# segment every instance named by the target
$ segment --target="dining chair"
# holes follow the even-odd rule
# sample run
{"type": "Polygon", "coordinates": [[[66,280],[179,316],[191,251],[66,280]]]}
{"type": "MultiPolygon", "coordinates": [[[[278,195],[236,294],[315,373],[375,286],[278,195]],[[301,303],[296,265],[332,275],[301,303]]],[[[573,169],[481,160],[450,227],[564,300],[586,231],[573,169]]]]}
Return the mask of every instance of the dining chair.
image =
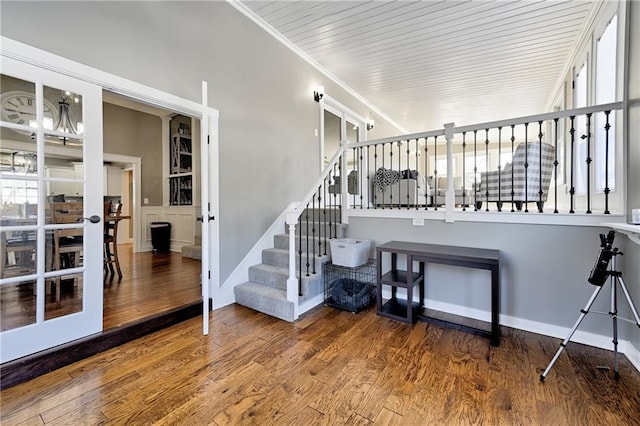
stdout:
{"type": "MultiPolygon", "coordinates": [[[[82,260],[83,248],[83,228],[72,228],[70,229],[53,229],[53,269],[58,271],[64,269],[80,266],[82,260]]],[[[53,202],[51,205],[51,219],[53,224],[69,224],[81,222],[83,219],[83,202],[53,202]]],[[[60,302],[60,296],[61,288],[60,283],[62,276],[57,276],[54,281],[56,289],[56,302],[60,302]]],[[[77,285],[78,279],[78,275],[73,275],[74,285],[77,285]]]]}
{"type": "Polygon", "coordinates": [[[117,271],[120,282],[122,279],[122,274],[119,261],[117,236],[118,232],[118,226],[119,220],[112,219],[113,216],[121,216],[122,203],[116,203],[112,210],[112,204],[109,202],[104,202],[104,278],[106,279],[110,271],[112,277],[114,277],[117,271]],[[115,272],[114,269],[114,263],[115,265],[115,272]]]}
{"type": "Polygon", "coordinates": [[[36,231],[18,231],[12,232],[3,230],[0,234],[0,278],[5,278],[33,273],[35,272],[36,231]]]}

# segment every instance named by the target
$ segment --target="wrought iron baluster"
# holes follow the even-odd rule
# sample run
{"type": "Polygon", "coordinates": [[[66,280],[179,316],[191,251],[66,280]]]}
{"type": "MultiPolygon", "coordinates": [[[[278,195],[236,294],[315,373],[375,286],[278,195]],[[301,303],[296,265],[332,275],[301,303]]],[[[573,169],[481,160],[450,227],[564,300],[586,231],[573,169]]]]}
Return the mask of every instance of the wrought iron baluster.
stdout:
{"type": "Polygon", "coordinates": [[[554,121],[555,125],[554,134],[554,179],[555,183],[554,188],[554,213],[558,213],[558,165],[559,165],[558,158],[558,128],[559,118],[555,118],[554,121]]]}
{"type": "Polygon", "coordinates": [[[321,257],[321,253],[322,249],[321,245],[322,234],[321,211],[322,211],[321,204],[322,197],[321,192],[321,187],[319,186],[316,192],[318,202],[317,215],[317,242],[314,234],[314,258],[315,256],[315,248],[317,245],[317,257],[321,257]]]}
{"type": "Polygon", "coordinates": [[[363,177],[363,170],[364,164],[363,155],[364,147],[359,147],[359,165],[356,182],[357,192],[359,194],[360,202],[360,209],[363,209],[363,198],[364,200],[363,194],[364,192],[362,187],[363,177]]]}
{"type": "Polygon", "coordinates": [[[586,136],[587,146],[587,157],[586,161],[587,169],[587,209],[586,213],[591,215],[591,178],[590,180],[591,173],[591,165],[592,161],[591,154],[591,119],[592,113],[586,114],[587,122],[587,132],[586,136]]]}
{"type": "MultiPolygon", "coordinates": [[[[316,197],[315,193],[312,198],[312,225],[311,230],[312,232],[311,243],[313,254],[312,259],[313,257],[313,268],[312,273],[316,275],[315,249],[316,249],[315,244],[316,221],[315,215],[316,211],[315,207],[316,197]]],[[[307,250],[307,262],[309,262],[309,258],[310,254],[307,250]]],[[[309,235],[307,235],[307,241],[309,241],[309,235]]]]}
{"type": "MultiPolygon", "coordinates": [[[[409,138],[407,141],[407,150],[406,148],[407,160],[406,162],[407,166],[407,186],[406,184],[407,190],[407,197],[406,195],[407,201],[407,210],[411,209],[410,208],[410,193],[409,195],[410,190],[409,186],[410,170],[410,144],[411,142],[409,138]]],[[[416,180],[416,190],[417,188],[417,178],[416,180]]]]}
{"type": "MultiPolygon", "coordinates": [[[[419,141],[417,137],[415,140],[415,166],[416,174],[420,173],[419,172],[419,141]]],[[[416,181],[415,201],[415,209],[418,210],[419,200],[417,184],[417,182],[416,181]]],[[[416,177],[417,179],[417,174],[416,177]]]]}
{"type": "MultiPolygon", "coordinates": [[[[424,153],[425,153],[424,157],[425,167],[425,179],[427,182],[427,186],[428,184],[428,169],[429,171],[428,162],[428,137],[425,137],[424,153]]],[[[429,188],[429,191],[425,192],[425,210],[428,210],[429,201],[428,196],[429,198],[429,192],[433,191],[433,188],[429,188]]]]}
{"type": "MultiPolygon", "coordinates": [[[[381,190],[382,197],[382,201],[381,205],[383,210],[385,207],[385,189],[386,185],[380,185],[380,183],[379,182],[380,191],[381,190]]],[[[382,159],[382,163],[381,167],[384,172],[385,166],[385,147],[386,143],[382,143],[382,154],[381,152],[382,159]]]]}
{"type": "Polygon", "coordinates": [[[438,209],[438,182],[437,159],[437,136],[438,135],[434,136],[434,161],[433,159],[434,165],[434,210],[437,211],[438,209]]]}
{"type": "Polygon", "coordinates": [[[539,143],[538,150],[539,148],[539,161],[538,165],[539,175],[539,188],[538,195],[539,193],[538,209],[539,213],[543,213],[543,197],[542,172],[542,140],[543,136],[542,127],[543,120],[538,121],[539,127],[538,139],[539,143]]]}
{"type": "Polygon", "coordinates": [[[611,110],[606,110],[608,111],[604,111],[606,120],[604,128],[605,130],[605,186],[604,190],[605,198],[605,209],[604,214],[610,214],[609,207],[609,195],[610,191],[609,182],[609,132],[611,127],[610,124],[610,116],[611,110]]]}
{"type": "Polygon", "coordinates": [[[309,204],[307,204],[305,210],[306,230],[305,240],[306,244],[306,254],[307,252],[306,261],[306,277],[310,276],[309,269],[310,264],[309,261],[309,204]]]}
{"type": "Polygon", "coordinates": [[[502,210],[501,189],[501,174],[502,170],[501,161],[501,138],[502,138],[501,134],[502,126],[498,127],[498,205],[498,211],[501,212],[502,210]]]}
{"type": "Polygon", "coordinates": [[[299,221],[297,229],[298,231],[298,286],[299,294],[301,293],[302,279],[303,274],[302,271],[303,264],[302,261],[302,254],[303,250],[302,249],[303,245],[302,240],[302,235],[303,213],[299,217],[299,221]]]}
{"type": "MultiPolygon", "coordinates": [[[[333,210],[336,208],[335,203],[335,189],[329,198],[329,238],[332,239],[334,234],[333,225],[333,210]]],[[[331,170],[330,175],[330,181],[333,182],[333,187],[335,188],[335,171],[336,165],[335,167],[335,163],[331,170]]]]}
{"type": "Polygon", "coordinates": [[[466,132],[462,132],[462,189],[462,211],[466,211],[466,154],[466,132]]]}
{"type": "MultiPolygon", "coordinates": [[[[489,144],[489,128],[485,129],[485,169],[488,173],[489,169],[489,154],[488,150],[489,144]]],[[[485,211],[489,213],[489,188],[487,184],[486,187],[486,194],[485,192],[487,203],[486,201],[486,206],[485,211]]]]}
{"type": "MultiPolygon", "coordinates": [[[[365,173],[366,177],[366,190],[368,195],[367,200],[367,209],[370,209],[372,197],[370,192],[372,187],[371,182],[370,153],[370,145],[367,145],[365,150],[366,154],[366,160],[363,165],[366,165],[366,169],[365,173]]],[[[365,188],[361,188],[364,194],[365,188]]],[[[364,178],[363,181],[364,183],[364,178]]]]}
{"type": "MultiPolygon", "coordinates": [[[[477,195],[479,191],[477,184],[477,134],[477,130],[474,130],[474,169],[473,167],[474,173],[474,185],[476,189],[474,192],[475,198],[474,207],[474,211],[478,211],[478,206],[477,195]]],[[[487,186],[487,182],[481,182],[482,185],[487,186]]]]}
{"type": "Polygon", "coordinates": [[[373,208],[377,210],[377,188],[379,188],[380,184],[376,179],[377,167],[377,159],[378,155],[377,152],[378,144],[374,145],[374,182],[375,188],[372,187],[373,199],[373,208]]]}
{"type": "Polygon", "coordinates": [[[524,180],[524,192],[525,198],[524,202],[525,208],[524,212],[528,214],[528,169],[529,165],[528,160],[528,127],[529,123],[524,123],[525,127],[525,156],[524,171],[525,175],[524,180]]]}
{"type": "MultiPolygon", "coordinates": [[[[402,141],[398,141],[397,143],[398,151],[397,158],[398,156],[398,173],[401,174],[401,151],[402,141]]],[[[402,183],[398,182],[398,209],[401,209],[401,184],[402,183]]],[[[400,178],[402,177],[400,174],[400,178]]]]}
{"type": "MultiPolygon", "coordinates": [[[[359,164],[357,158],[357,149],[359,148],[354,147],[353,150],[353,157],[356,175],[356,180],[355,185],[357,188],[357,175],[360,171],[359,168],[359,164]]],[[[356,202],[356,192],[354,187],[354,192],[352,195],[353,203],[352,208],[355,208],[356,202]]],[[[349,192],[350,184],[349,179],[349,175],[347,175],[346,179],[346,183],[347,193],[349,192]]]]}
{"type": "MultiPolygon", "coordinates": [[[[309,275],[309,203],[307,203],[307,205],[304,211],[305,221],[306,226],[305,241],[307,248],[307,260],[306,264],[307,268],[307,278],[309,275]]],[[[302,264],[302,247],[300,247],[300,261],[302,264]]]]}
{"type": "MultiPolygon", "coordinates": [[[[333,234],[333,238],[337,238],[338,218],[337,213],[340,208],[342,204],[341,199],[334,191],[334,204],[335,208],[333,212],[333,221],[334,225],[333,234]]],[[[347,154],[344,153],[340,158],[337,166],[338,170],[338,174],[337,175],[340,180],[343,172],[342,170],[343,156],[347,154]]]]}
{"type": "MultiPolygon", "coordinates": [[[[389,164],[390,162],[389,167],[392,172],[393,170],[393,142],[390,143],[389,152],[390,157],[389,164]]],[[[393,185],[390,185],[389,190],[389,208],[393,210],[393,185]]]]}
{"type": "Polygon", "coordinates": [[[574,164],[575,154],[575,116],[570,116],[570,143],[571,147],[570,174],[570,209],[569,213],[575,213],[574,208],[574,201],[575,193],[574,178],[575,168],[574,164]]]}
{"type": "Polygon", "coordinates": [[[324,254],[327,255],[327,237],[328,231],[327,226],[328,228],[327,213],[328,213],[327,208],[327,178],[324,179],[323,190],[323,197],[324,201],[323,208],[323,212],[324,234],[324,254]]]}
{"type": "Polygon", "coordinates": [[[515,142],[515,125],[511,125],[511,195],[511,213],[515,212],[514,205],[515,192],[514,183],[514,172],[515,166],[514,162],[515,142]]]}

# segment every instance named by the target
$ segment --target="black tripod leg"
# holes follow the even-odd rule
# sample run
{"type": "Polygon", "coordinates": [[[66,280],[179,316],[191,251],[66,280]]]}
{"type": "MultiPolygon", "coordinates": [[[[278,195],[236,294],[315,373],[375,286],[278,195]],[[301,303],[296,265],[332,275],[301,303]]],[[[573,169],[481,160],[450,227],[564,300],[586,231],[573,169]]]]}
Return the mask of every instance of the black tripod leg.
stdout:
{"type": "Polygon", "coordinates": [[[572,329],[569,334],[565,339],[560,345],[560,347],[554,356],[545,370],[540,376],[540,381],[544,381],[549,372],[568,343],[575,332],[586,315],[597,297],[599,293],[602,289],[602,286],[598,286],[593,293],[591,297],[585,306],[581,311],[581,313],[572,329]]]}
{"type": "Polygon", "coordinates": [[[640,317],[638,313],[638,311],[635,305],[621,276],[618,276],[617,278],[620,285],[626,298],[635,320],[638,327],[640,327],[640,317]]]}
{"type": "Polygon", "coordinates": [[[611,280],[612,287],[611,290],[611,305],[609,315],[611,316],[613,325],[613,340],[612,340],[614,347],[614,375],[615,379],[619,379],[618,356],[618,327],[617,320],[618,316],[617,307],[617,286],[616,277],[612,275],[611,280]]]}

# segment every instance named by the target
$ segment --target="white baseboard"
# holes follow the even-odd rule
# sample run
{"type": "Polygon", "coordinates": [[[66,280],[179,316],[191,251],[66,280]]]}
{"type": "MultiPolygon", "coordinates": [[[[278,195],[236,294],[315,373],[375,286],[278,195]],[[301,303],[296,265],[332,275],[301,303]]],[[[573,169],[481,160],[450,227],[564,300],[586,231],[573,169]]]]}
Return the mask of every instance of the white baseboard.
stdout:
{"type": "Polygon", "coordinates": [[[301,304],[299,306],[298,314],[301,315],[318,306],[319,305],[324,303],[324,292],[323,292],[307,300],[301,304]]]}
{"type": "Polygon", "coordinates": [[[218,289],[212,297],[213,303],[213,310],[215,310],[235,303],[235,296],[232,288],[231,291],[220,289],[218,289]]]}
{"type": "Polygon", "coordinates": [[[629,341],[626,349],[624,353],[637,370],[640,371],[640,348],[636,347],[631,343],[629,341]]]}

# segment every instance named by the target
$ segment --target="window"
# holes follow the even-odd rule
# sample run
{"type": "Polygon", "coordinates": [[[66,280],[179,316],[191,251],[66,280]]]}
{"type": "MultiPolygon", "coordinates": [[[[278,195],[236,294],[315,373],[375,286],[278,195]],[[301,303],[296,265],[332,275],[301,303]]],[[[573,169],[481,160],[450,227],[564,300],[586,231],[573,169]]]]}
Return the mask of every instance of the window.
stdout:
{"type": "MultiPolygon", "coordinates": [[[[441,156],[439,155],[436,159],[436,171],[437,169],[438,176],[442,177],[447,175],[447,159],[446,155],[441,156]]],[[[456,173],[456,158],[452,158],[452,173],[455,177],[456,173]]]]}
{"type": "Polygon", "coordinates": [[[505,169],[503,168],[508,164],[506,163],[511,163],[512,159],[512,154],[509,150],[509,152],[501,152],[500,155],[500,165],[501,169],[505,169]]]}
{"type": "Polygon", "coordinates": [[[1,181],[1,190],[2,194],[1,199],[6,203],[15,205],[28,203],[33,204],[37,203],[37,181],[33,180],[17,180],[6,178],[10,175],[20,176],[16,173],[5,172],[2,180],[1,181]]]}
{"type": "MultiPolygon", "coordinates": [[[[574,182],[575,194],[581,194],[586,193],[587,179],[587,141],[586,136],[588,132],[587,125],[587,121],[584,115],[576,116],[575,124],[574,156],[575,162],[574,182]]],[[[574,108],[587,107],[587,64],[585,61],[579,69],[574,80],[574,108]]]]}
{"type": "MultiPolygon", "coordinates": [[[[617,63],[616,59],[617,45],[617,16],[614,16],[607,25],[602,35],[596,42],[595,73],[595,104],[604,104],[616,101],[616,85],[617,63]]],[[[603,191],[607,185],[612,191],[615,187],[615,112],[612,112],[609,117],[610,126],[608,144],[608,171],[607,167],[607,141],[605,128],[606,124],[606,118],[604,114],[597,114],[595,122],[595,156],[596,190],[603,191]]]]}

